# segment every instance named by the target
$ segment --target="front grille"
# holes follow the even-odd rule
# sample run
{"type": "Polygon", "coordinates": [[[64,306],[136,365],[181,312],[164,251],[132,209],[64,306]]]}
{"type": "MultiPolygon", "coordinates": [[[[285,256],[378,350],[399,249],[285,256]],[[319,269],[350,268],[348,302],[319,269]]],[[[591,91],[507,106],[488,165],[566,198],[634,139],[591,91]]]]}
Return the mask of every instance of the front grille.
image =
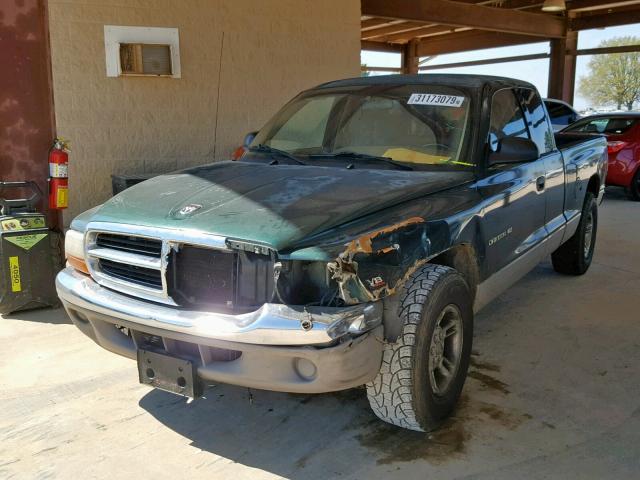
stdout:
{"type": "Polygon", "coordinates": [[[237,257],[236,253],[192,246],[184,246],[172,255],[169,271],[169,294],[178,304],[187,306],[210,305],[218,305],[226,307],[233,307],[235,303],[235,276],[237,257]]]}
{"type": "Polygon", "coordinates": [[[149,288],[162,290],[162,279],[160,270],[151,269],[104,259],[100,259],[98,263],[102,273],[108,275],[117,279],[129,282],[149,288]]]}
{"type": "Polygon", "coordinates": [[[268,249],[268,253],[243,250],[229,250],[224,243],[219,246],[206,246],[138,235],[137,233],[119,232],[89,231],[87,250],[87,262],[92,275],[101,285],[133,296],[196,310],[218,310],[245,311],[259,307],[265,303],[273,300],[274,292],[273,268],[275,260],[274,254],[268,249]]]}
{"type": "Polygon", "coordinates": [[[103,248],[108,248],[120,251],[150,256],[158,258],[161,254],[162,248],[162,242],[156,239],[152,239],[144,237],[115,234],[100,233],[96,239],[96,246],[103,248]]]}

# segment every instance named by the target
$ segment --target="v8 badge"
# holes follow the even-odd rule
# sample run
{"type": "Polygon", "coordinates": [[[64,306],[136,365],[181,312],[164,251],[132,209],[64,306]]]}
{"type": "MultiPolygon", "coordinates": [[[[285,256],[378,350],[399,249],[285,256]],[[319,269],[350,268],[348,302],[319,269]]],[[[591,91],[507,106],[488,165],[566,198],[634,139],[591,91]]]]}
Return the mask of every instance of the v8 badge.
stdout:
{"type": "Polygon", "coordinates": [[[369,286],[370,287],[374,289],[382,288],[382,287],[386,286],[386,282],[379,276],[377,276],[370,279],[365,280],[369,286]]]}

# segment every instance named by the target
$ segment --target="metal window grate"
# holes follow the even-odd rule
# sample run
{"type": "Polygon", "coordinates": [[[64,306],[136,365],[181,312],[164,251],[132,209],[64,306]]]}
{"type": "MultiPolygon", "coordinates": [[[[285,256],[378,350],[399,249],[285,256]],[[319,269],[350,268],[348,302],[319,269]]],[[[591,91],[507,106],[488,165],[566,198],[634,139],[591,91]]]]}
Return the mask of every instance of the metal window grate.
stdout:
{"type": "Polygon", "coordinates": [[[141,44],[122,43],[120,46],[120,61],[121,71],[123,75],[140,75],[163,76],[172,76],[171,49],[169,45],[141,44]]]}

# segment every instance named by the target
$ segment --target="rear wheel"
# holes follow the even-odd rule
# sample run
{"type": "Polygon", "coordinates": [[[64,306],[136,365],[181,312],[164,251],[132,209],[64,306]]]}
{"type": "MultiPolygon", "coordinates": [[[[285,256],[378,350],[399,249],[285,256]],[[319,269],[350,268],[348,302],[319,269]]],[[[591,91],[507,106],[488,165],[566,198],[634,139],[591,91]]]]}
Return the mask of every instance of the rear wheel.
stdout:
{"type": "Polygon", "coordinates": [[[640,201],[640,168],[638,168],[629,186],[628,191],[630,198],[636,201],[640,201]]]}
{"type": "Polygon", "coordinates": [[[592,193],[587,192],[583,206],[581,217],[578,227],[574,235],[554,252],[552,254],[552,263],[555,270],[560,273],[572,275],[582,275],[587,271],[592,261],[595,248],[598,214],[597,203],[592,193]]]}
{"type": "Polygon", "coordinates": [[[436,265],[426,265],[412,275],[403,289],[399,314],[403,324],[402,331],[396,342],[384,344],[383,360],[379,374],[367,387],[368,399],[373,410],[378,417],[388,423],[416,431],[430,431],[438,427],[455,407],[463,387],[469,363],[473,333],[473,317],[471,296],[467,284],[459,273],[452,268],[436,265]]]}

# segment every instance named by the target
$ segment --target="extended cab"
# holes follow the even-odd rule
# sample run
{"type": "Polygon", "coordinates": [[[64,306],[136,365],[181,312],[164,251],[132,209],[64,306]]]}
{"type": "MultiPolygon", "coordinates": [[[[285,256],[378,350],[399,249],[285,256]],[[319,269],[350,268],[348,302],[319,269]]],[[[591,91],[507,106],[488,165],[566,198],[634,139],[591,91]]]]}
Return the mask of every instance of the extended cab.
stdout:
{"type": "Polygon", "coordinates": [[[607,146],[605,138],[554,134],[542,100],[533,85],[505,78],[449,75],[395,76],[334,81],[297,95],[255,135],[250,135],[240,160],[200,166],[144,181],[75,219],[66,237],[67,268],[57,276],[57,291],[75,325],[102,347],[137,361],[140,382],[195,398],[210,381],[278,391],[316,393],[345,389],[365,384],[372,409],[383,420],[408,429],[429,431],[453,410],[462,389],[470,359],[474,313],[549,255],[560,273],[580,276],[590,267],[595,245],[598,205],[602,197],[607,165],[607,146]]]}

